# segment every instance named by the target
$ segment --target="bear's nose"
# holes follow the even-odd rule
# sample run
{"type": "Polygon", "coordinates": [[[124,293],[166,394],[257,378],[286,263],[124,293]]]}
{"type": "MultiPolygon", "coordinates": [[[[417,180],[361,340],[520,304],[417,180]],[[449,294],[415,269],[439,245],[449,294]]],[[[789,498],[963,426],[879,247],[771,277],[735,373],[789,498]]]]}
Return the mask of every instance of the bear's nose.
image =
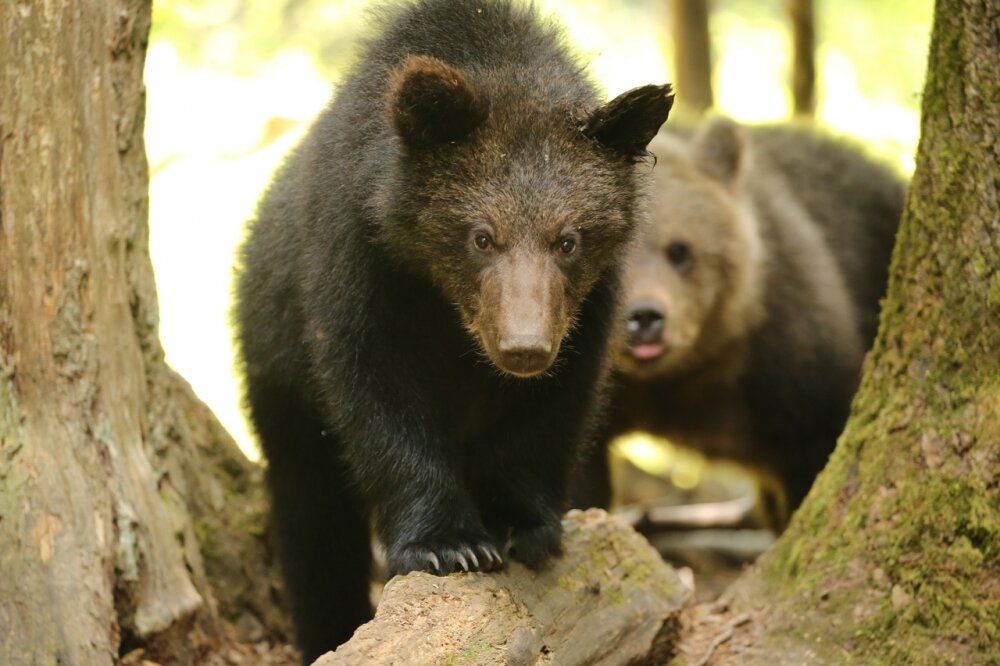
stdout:
{"type": "Polygon", "coordinates": [[[665,314],[658,304],[647,302],[635,304],[630,311],[626,324],[629,344],[633,346],[643,344],[660,343],[665,323],[665,314]]]}
{"type": "Polygon", "coordinates": [[[516,335],[500,340],[499,348],[503,369],[518,375],[532,375],[543,371],[549,366],[552,347],[551,341],[541,336],[535,335],[516,335]]]}

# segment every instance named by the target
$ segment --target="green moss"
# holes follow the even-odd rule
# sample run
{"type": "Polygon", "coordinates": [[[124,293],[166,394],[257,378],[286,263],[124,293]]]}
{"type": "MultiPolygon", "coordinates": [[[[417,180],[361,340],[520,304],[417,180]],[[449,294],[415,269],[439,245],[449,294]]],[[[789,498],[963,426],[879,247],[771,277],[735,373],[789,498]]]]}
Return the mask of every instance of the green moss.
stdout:
{"type": "Polygon", "coordinates": [[[883,612],[863,625],[863,631],[875,640],[888,635],[901,622],[908,628],[908,644],[917,641],[929,643],[951,640],[972,645],[984,650],[1000,642],[997,620],[1000,616],[1000,600],[980,598],[992,572],[1000,570],[997,545],[1000,541],[1000,528],[996,510],[987,504],[987,489],[965,478],[952,479],[929,477],[903,487],[898,494],[898,509],[907,511],[880,552],[883,567],[890,578],[912,591],[912,602],[900,608],[894,608],[891,603],[884,604],[883,612]]]}
{"type": "MultiPolygon", "coordinates": [[[[999,640],[1000,599],[989,598],[990,574],[1000,569],[1000,500],[988,486],[993,475],[964,458],[977,442],[969,432],[974,422],[990,423],[989,389],[997,382],[982,382],[982,367],[956,371],[949,358],[936,359],[927,372],[945,374],[962,389],[913,395],[898,387],[856,408],[850,427],[814,492],[795,519],[787,534],[760,563],[766,594],[783,597],[786,618],[840,618],[840,625],[830,624],[812,650],[828,651],[832,663],[842,663],[836,656],[842,645],[850,645],[850,663],[921,664],[949,663],[949,653],[986,655],[999,640]],[[941,466],[929,472],[920,444],[922,436],[930,436],[942,446],[941,466]],[[873,586],[872,574],[877,569],[889,584],[882,589],[873,586]],[[914,415],[912,404],[925,405],[914,415]],[[894,604],[892,587],[899,586],[894,604]]],[[[986,443],[996,425],[982,428],[975,434],[986,443]]],[[[870,382],[860,397],[885,388],[878,382],[870,382]]],[[[768,641],[776,648],[783,638],[771,637],[768,641]]]]}
{"type": "Polygon", "coordinates": [[[651,561],[636,553],[615,538],[604,542],[590,544],[585,562],[558,578],[557,586],[572,593],[598,583],[605,602],[613,606],[623,605],[629,601],[629,590],[639,586],[651,587],[659,595],[664,598],[671,598],[678,595],[678,591],[669,578],[657,574],[651,561]],[[622,581],[618,581],[617,576],[611,577],[608,572],[617,568],[621,573],[622,581]]]}
{"type": "Polygon", "coordinates": [[[589,555],[589,559],[591,566],[595,572],[602,572],[609,567],[611,563],[603,544],[600,544],[590,550],[589,555]]]}
{"type": "MultiPolygon", "coordinates": [[[[948,663],[950,649],[958,645],[982,655],[1000,642],[1000,599],[985,597],[992,573],[1000,569],[1000,509],[997,498],[975,474],[912,475],[910,479],[888,483],[889,470],[871,465],[858,495],[878,498],[875,503],[859,502],[850,508],[840,524],[825,523],[815,505],[796,521],[800,538],[781,540],[779,547],[761,563],[772,589],[785,592],[788,616],[807,617],[817,612],[817,603],[826,587],[836,591],[823,599],[819,612],[825,617],[840,617],[843,625],[827,629],[823,640],[834,653],[837,645],[851,644],[851,662],[897,664],[948,663]],[[873,520],[881,529],[866,529],[867,542],[859,544],[843,531],[843,525],[873,520]],[[868,577],[877,568],[890,583],[885,589],[874,589],[868,577]],[[857,624],[845,622],[860,607],[863,611],[857,624]],[[840,582],[854,583],[841,592],[837,588],[840,582]],[[801,590],[812,590],[816,596],[802,596],[801,590]],[[891,589],[898,585],[895,604],[891,589]]],[[[958,436],[944,428],[944,440],[958,436]]],[[[919,466],[919,457],[904,456],[919,466]]],[[[916,431],[900,438],[917,437],[916,431]]]]}
{"type": "Polygon", "coordinates": [[[1000,272],[995,272],[989,280],[986,292],[986,301],[987,307],[994,311],[1000,307],[1000,272]]]}
{"type": "Polygon", "coordinates": [[[439,666],[461,666],[469,664],[479,663],[486,656],[493,652],[495,648],[487,642],[482,640],[470,641],[460,652],[447,655],[438,662],[439,666]]]}
{"type": "Polygon", "coordinates": [[[607,578],[606,571],[611,567],[612,563],[606,551],[615,549],[613,544],[597,543],[588,545],[587,558],[571,571],[559,577],[557,584],[568,591],[573,592],[590,585],[595,581],[603,583],[607,578]]]}
{"type": "Polygon", "coordinates": [[[612,607],[620,607],[629,601],[628,595],[620,588],[615,588],[603,596],[603,600],[612,607]]]}

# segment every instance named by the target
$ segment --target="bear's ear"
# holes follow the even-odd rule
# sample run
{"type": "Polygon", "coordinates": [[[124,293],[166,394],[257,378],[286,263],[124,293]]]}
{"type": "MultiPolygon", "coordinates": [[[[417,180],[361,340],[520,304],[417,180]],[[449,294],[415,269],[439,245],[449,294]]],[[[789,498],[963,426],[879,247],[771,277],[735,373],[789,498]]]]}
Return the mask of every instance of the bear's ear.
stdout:
{"type": "Polygon", "coordinates": [[[471,86],[459,70],[436,58],[411,54],[389,77],[388,109],[394,126],[401,139],[410,147],[428,147],[432,145],[463,140],[486,121],[489,114],[489,102],[471,86]]]}
{"type": "Polygon", "coordinates": [[[647,155],[646,147],[666,120],[672,107],[674,98],[671,84],[642,86],[625,92],[591,113],[582,129],[585,135],[633,160],[647,155]]]}
{"type": "Polygon", "coordinates": [[[747,140],[743,128],[731,119],[715,117],[706,122],[692,140],[693,152],[693,160],[698,169],[710,177],[730,186],[735,185],[744,170],[748,154],[747,140]]]}

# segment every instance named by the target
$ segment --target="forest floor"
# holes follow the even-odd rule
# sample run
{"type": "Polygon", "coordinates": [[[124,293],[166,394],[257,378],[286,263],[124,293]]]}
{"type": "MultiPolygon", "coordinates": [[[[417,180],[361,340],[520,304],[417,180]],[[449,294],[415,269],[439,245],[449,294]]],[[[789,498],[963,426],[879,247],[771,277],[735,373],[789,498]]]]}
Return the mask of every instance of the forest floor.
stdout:
{"type": "Polygon", "coordinates": [[[681,640],[677,647],[677,657],[686,666],[706,666],[710,664],[740,663],[752,656],[764,656],[755,652],[753,636],[756,624],[753,612],[735,613],[727,603],[721,600],[711,603],[701,604],[687,610],[682,617],[681,640]]]}
{"type": "MultiPolygon", "coordinates": [[[[301,666],[301,656],[293,646],[285,644],[272,644],[266,641],[255,643],[241,643],[233,642],[209,651],[196,661],[200,666],[301,666]]],[[[151,659],[141,648],[125,654],[118,662],[118,666],[166,666],[174,661],[163,662],[157,659],[151,659]]]]}
{"type": "Polygon", "coordinates": [[[272,645],[265,642],[254,644],[232,644],[215,654],[204,662],[204,666],[299,666],[301,659],[299,652],[292,645],[272,645]]]}

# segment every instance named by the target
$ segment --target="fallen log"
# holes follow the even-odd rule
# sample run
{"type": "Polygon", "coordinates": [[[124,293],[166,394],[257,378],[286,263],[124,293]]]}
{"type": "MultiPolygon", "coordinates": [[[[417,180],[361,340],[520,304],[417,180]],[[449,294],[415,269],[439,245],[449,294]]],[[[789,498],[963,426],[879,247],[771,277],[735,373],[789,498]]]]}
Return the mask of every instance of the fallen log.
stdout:
{"type": "Polygon", "coordinates": [[[501,573],[454,574],[443,578],[418,572],[388,581],[374,619],[357,630],[351,640],[314,662],[314,666],[405,664],[443,664],[525,666],[533,664],[587,665],[664,664],[672,657],[680,628],[680,612],[690,595],[672,568],[664,562],[647,541],[624,522],[594,509],[570,512],[565,519],[564,554],[538,573],[512,562],[501,573]]]}

